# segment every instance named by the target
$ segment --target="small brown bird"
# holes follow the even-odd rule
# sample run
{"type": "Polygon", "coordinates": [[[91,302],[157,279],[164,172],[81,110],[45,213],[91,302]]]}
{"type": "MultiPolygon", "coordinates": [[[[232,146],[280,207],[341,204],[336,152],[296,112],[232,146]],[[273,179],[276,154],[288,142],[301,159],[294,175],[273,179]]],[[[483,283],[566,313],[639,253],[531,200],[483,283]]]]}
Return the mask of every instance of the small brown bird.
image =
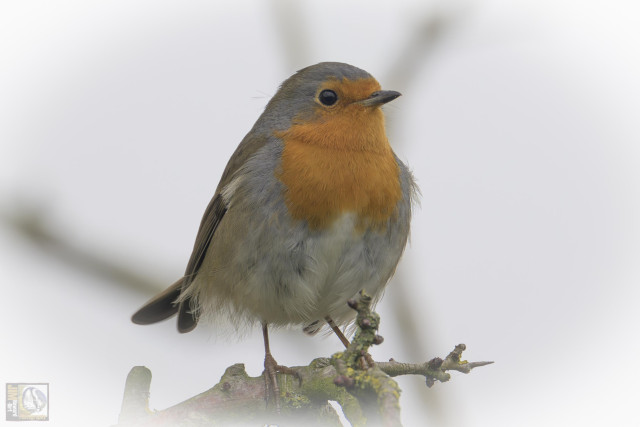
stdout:
{"type": "Polygon", "coordinates": [[[178,314],[178,331],[191,332],[200,318],[209,317],[215,322],[228,321],[237,327],[258,323],[262,325],[265,347],[265,368],[268,387],[279,395],[275,374],[280,368],[270,354],[267,325],[302,325],[306,333],[315,334],[327,323],[347,347],[348,342],[339,327],[348,325],[356,316],[346,302],[363,290],[377,299],[395,270],[408,239],[412,200],[416,187],[410,171],[395,155],[386,137],[384,116],[380,107],[400,96],[399,92],[382,90],[378,82],[367,72],[347,64],[326,62],[304,68],[285,81],[230,159],[202,220],[184,276],[165,291],[147,302],[131,319],[138,324],[151,324],[178,314]]]}

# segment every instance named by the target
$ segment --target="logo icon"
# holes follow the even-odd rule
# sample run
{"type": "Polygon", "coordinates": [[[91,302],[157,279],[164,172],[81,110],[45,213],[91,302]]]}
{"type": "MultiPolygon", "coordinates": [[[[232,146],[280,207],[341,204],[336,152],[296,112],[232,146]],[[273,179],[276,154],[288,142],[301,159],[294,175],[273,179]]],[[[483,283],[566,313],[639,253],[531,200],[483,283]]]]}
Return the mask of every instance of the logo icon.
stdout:
{"type": "Polygon", "coordinates": [[[45,421],[49,420],[49,383],[6,383],[6,421],[45,421]]]}

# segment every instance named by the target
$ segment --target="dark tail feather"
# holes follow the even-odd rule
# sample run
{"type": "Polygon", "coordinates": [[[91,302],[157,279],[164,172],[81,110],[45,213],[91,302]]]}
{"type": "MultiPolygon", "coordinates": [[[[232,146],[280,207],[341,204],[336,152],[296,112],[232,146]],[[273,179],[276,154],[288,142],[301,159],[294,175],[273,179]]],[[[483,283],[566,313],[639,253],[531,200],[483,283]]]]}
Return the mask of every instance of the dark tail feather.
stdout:
{"type": "Polygon", "coordinates": [[[197,314],[191,311],[191,299],[186,299],[180,303],[179,309],[177,326],[180,333],[184,333],[189,332],[195,328],[197,324],[198,320],[197,314]]]}
{"type": "Polygon", "coordinates": [[[132,316],[133,323],[144,325],[155,323],[166,319],[173,316],[178,312],[179,306],[175,302],[180,295],[184,278],[181,278],[164,291],[151,299],[132,316]]]}

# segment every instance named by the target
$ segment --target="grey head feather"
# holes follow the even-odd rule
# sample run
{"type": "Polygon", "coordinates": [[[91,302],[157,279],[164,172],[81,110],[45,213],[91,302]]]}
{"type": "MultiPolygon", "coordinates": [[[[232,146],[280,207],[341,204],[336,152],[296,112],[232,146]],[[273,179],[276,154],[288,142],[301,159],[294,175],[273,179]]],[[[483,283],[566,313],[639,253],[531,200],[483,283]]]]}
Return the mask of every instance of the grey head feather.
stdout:
{"type": "Polygon", "coordinates": [[[317,105],[315,99],[319,87],[328,80],[333,79],[341,80],[345,78],[351,80],[373,78],[368,72],[348,64],[336,62],[323,62],[302,69],[283,82],[277,92],[267,105],[264,112],[255,125],[253,130],[260,133],[287,130],[292,124],[294,117],[312,116],[314,109],[317,105]]]}

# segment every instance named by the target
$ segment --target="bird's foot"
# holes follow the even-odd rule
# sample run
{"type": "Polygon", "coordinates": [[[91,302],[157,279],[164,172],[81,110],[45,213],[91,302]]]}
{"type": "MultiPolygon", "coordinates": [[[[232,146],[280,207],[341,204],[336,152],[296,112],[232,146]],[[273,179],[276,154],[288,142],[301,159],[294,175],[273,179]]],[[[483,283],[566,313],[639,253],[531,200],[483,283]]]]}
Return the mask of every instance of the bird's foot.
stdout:
{"type": "Polygon", "coordinates": [[[300,376],[297,370],[278,364],[269,352],[265,356],[264,366],[265,370],[263,374],[265,379],[265,398],[267,405],[271,396],[272,398],[273,396],[275,408],[277,413],[280,413],[281,409],[280,394],[280,389],[277,380],[277,373],[292,375],[300,380],[300,376]]]}

